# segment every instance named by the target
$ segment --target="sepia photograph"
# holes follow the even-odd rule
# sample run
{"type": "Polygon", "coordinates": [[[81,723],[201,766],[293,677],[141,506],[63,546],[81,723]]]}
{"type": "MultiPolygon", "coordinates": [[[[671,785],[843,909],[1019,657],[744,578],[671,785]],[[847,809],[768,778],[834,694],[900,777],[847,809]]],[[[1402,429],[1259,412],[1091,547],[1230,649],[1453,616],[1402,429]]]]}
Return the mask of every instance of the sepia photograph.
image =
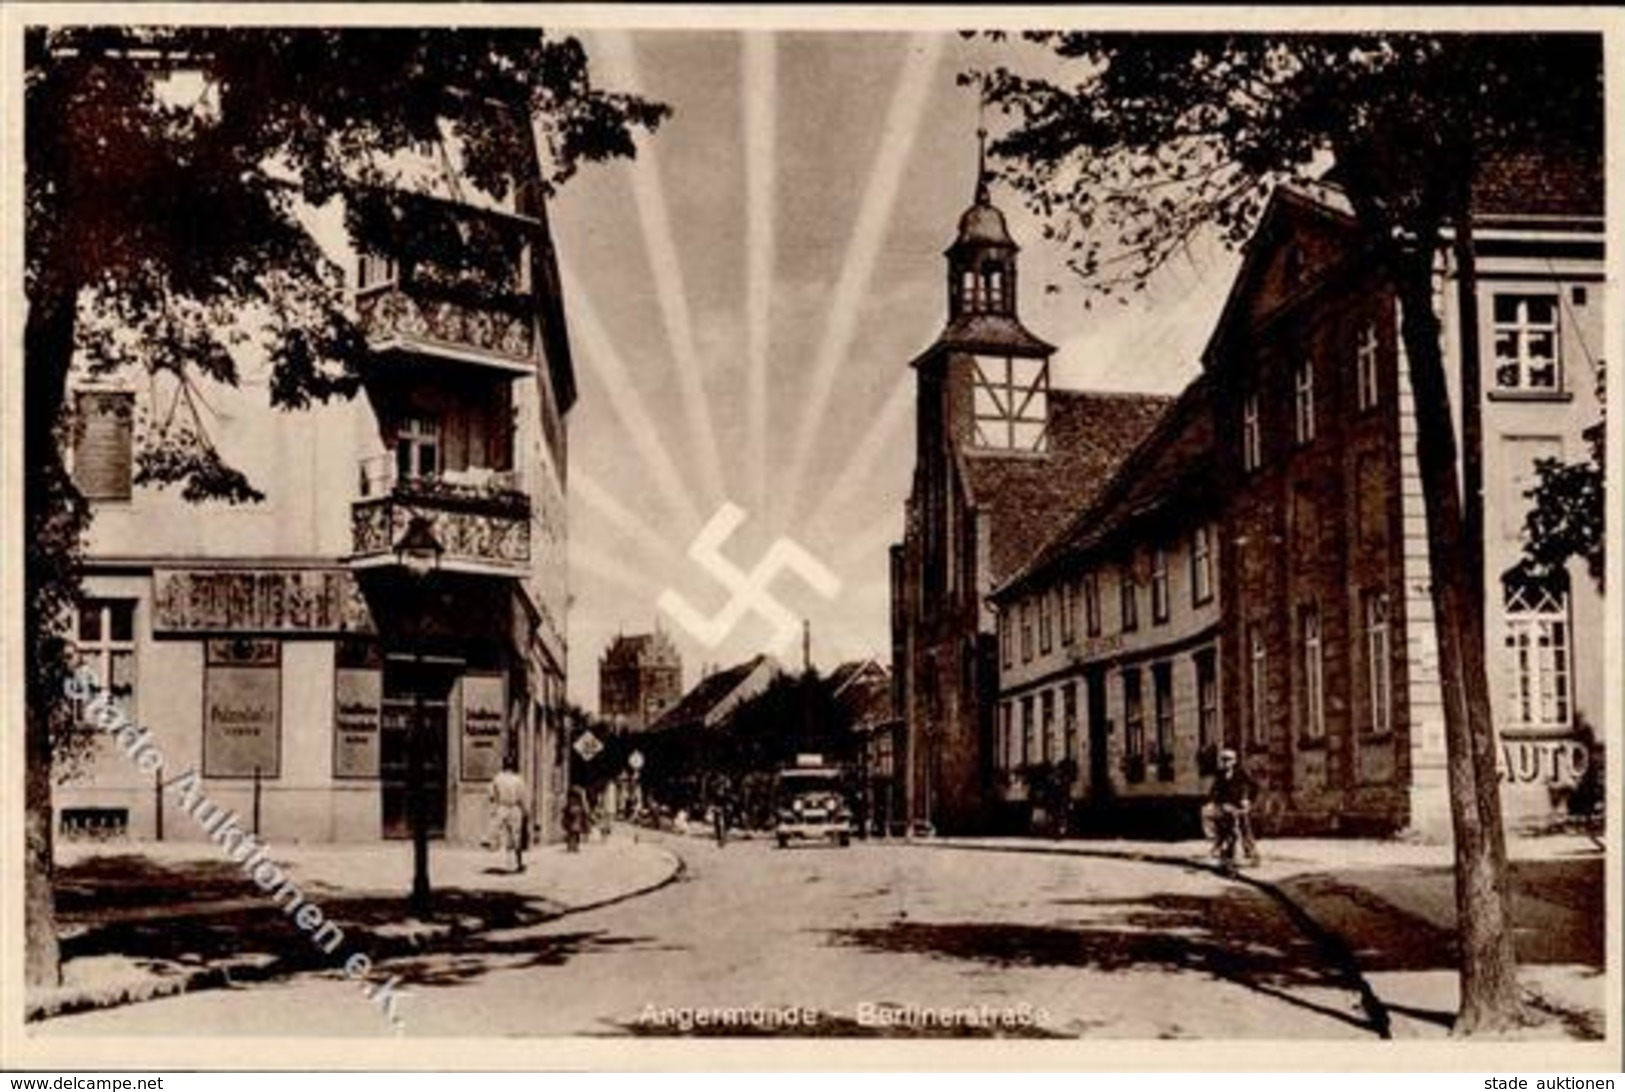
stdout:
{"type": "Polygon", "coordinates": [[[1617,1068],[1620,1058],[1618,787],[1622,648],[1607,486],[1607,360],[1624,352],[1605,113],[1620,108],[1618,13],[1526,10],[1515,24],[1392,9],[1309,12],[926,8],[686,9],[497,5],[332,8],[18,4],[7,13],[5,427],[5,1064],[378,1067],[710,1066],[695,1039],[782,1070],[933,1057],[952,1067],[1484,1068],[1485,1043],[1554,1070],[1617,1068]]]}

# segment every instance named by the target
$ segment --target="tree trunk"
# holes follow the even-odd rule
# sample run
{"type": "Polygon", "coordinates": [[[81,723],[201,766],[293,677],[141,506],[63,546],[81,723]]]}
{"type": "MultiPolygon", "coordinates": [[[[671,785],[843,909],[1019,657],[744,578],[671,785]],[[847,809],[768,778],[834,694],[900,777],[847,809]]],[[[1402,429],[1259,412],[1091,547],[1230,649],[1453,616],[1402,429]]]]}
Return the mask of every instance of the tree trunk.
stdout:
{"type": "Polygon", "coordinates": [[[30,302],[25,334],[24,497],[27,539],[25,567],[25,644],[26,670],[24,835],[25,982],[28,987],[49,987],[61,984],[60,954],[54,913],[53,870],[53,712],[63,697],[59,687],[64,651],[56,637],[60,611],[75,590],[77,545],[83,524],[82,507],[64,468],[55,430],[63,403],[74,338],[76,291],[63,291],[30,302]]]}
{"type": "Polygon", "coordinates": [[[1474,552],[1467,543],[1457,471],[1457,453],[1438,322],[1432,301],[1432,250],[1419,248],[1397,263],[1396,282],[1403,309],[1402,334],[1408,358],[1417,419],[1417,456],[1427,520],[1432,599],[1437,623],[1441,694],[1444,705],[1449,804],[1453,824],[1461,1003],[1452,1033],[1462,1035],[1506,1029],[1520,1022],[1521,1012],[1509,908],[1510,900],[1483,640],[1482,596],[1472,593],[1482,582],[1469,568],[1474,552]]]}

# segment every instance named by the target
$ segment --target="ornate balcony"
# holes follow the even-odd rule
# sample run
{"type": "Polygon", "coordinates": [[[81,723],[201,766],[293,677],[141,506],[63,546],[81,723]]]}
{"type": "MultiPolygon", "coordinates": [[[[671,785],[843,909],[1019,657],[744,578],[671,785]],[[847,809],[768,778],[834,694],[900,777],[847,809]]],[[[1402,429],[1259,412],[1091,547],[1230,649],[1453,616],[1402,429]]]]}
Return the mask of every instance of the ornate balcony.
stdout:
{"type": "Polygon", "coordinates": [[[394,549],[414,515],[428,518],[435,536],[443,548],[442,567],[456,572],[511,577],[523,577],[530,569],[531,503],[512,472],[475,470],[424,477],[398,478],[392,460],[388,456],[365,460],[360,465],[360,495],[352,507],[352,565],[366,567],[395,563],[394,549]]]}
{"type": "Polygon", "coordinates": [[[407,290],[392,282],[357,290],[356,300],[357,318],[373,349],[381,353],[397,352],[444,356],[528,374],[534,368],[537,348],[534,325],[529,316],[494,307],[484,307],[407,290]]]}

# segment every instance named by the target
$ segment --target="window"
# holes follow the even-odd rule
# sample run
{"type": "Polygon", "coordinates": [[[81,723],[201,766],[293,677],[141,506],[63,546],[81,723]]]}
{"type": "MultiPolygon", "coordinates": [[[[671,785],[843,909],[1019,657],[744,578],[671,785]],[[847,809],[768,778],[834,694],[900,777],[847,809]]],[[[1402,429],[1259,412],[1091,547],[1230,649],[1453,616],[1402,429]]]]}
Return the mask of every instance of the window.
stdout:
{"type": "Polygon", "coordinates": [[[1210,601],[1213,596],[1213,575],[1212,530],[1208,524],[1201,524],[1192,534],[1191,566],[1192,604],[1198,606],[1210,601]]]}
{"type": "Polygon", "coordinates": [[[1391,663],[1388,621],[1388,603],[1386,593],[1368,591],[1363,598],[1363,611],[1365,623],[1369,712],[1366,724],[1368,731],[1374,735],[1386,734],[1391,729],[1391,663]]]}
{"type": "Polygon", "coordinates": [[[999,708],[999,730],[996,742],[996,762],[999,769],[1008,769],[1012,764],[1010,750],[1012,743],[1012,721],[1013,713],[1011,701],[1004,701],[999,708]]]}
{"type": "Polygon", "coordinates": [[[988,263],[983,265],[983,273],[987,310],[997,312],[1005,310],[1005,294],[1004,269],[996,263],[988,263]]]}
{"type": "Polygon", "coordinates": [[[1137,600],[1137,592],[1132,562],[1127,562],[1120,567],[1119,580],[1121,627],[1124,632],[1135,631],[1138,627],[1137,600]]]}
{"type": "Polygon", "coordinates": [[[1045,590],[1038,594],[1038,629],[1040,654],[1048,654],[1053,648],[1054,627],[1053,622],[1053,591],[1045,590]]]}
{"type": "Polygon", "coordinates": [[[1152,666],[1156,751],[1160,779],[1169,780],[1173,779],[1174,729],[1174,710],[1171,663],[1159,663],[1152,666]]]}
{"type": "Polygon", "coordinates": [[[1010,608],[1006,607],[999,613],[999,628],[1002,665],[1006,668],[1013,666],[1013,627],[1010,615],[1010,608]]]}
{"type": "Polygon", "coordinates": [[[1152,553],[1151,590],[1152,612],[1152,620],[1154,624],[1168,622],[1170,609],[1169,564],[1167,550],[1159,545],[1152,553]]]}
{"type": "Polygon", "coordinates": [[[1357,408],[1362,411],[1375,407],[1379,400],[1379,356],[1377,330],[1375,324],[1366,324],[1360,331],[1356,348],[1357,408]]]}
{"type": "Polygon", "coordinates": [[[1024,451],[1044,451],[1048,449],[1047,416],[1049,371],[1047,359],[979,356],[974,358],[973,406],[974,443],[980,447],[1024,451]]]}
{"type": "Polygon", "coordinates": [[[1021,745],[1020,758],[1022,766],[1033,763],[1034,744],[1034,703],[1032,695],[1022,697],[1021,704],[1022,723],[1021,728],[1021,745]]]}
{"type": "Polygon", "coordinates": [[[1324,680],[1324,660],[1318,607],[1306,606],[1299,612],[1302,643],[1304,692],[1304,737],[1313,740],[1323,739],[1325,733],[1324,680]]]}
{"type": "Polygon", "coordinates": [[[1522,392],[1559,391],[1561,387],[1558,352],[1558,297],[1554,294],[1497,294],[1493,301],[1493,329],[1495,356],[1495,387],[1501,391],[1522,392]]]}
{"type": "Polygon", "coordinates": [[[1126,752],[1131,759],[1144,759],[1146,747],[1143,701],[1139,668],[1124,668],[1122,674],[1124,709],[1125,741],[1126,752]]]}
{"type": "Polygon", "coordinates": [[[105,391],[83,391],[76,394],[76,422],[73,475],[79,489],[86,499],[94,501],[129,501],[132,493],[133,394],[127,392],[105,391]]]}
{"type": "Polygon", "coordinates": [[[1075,643],[1077,634],[1078,582],[1074,579],[1063,582],[1061,590],[1062,597],[1060,621],[1061,639],[1063,645],[1071,645],[1075,643]]]}
{"type": "Polygon", "coordinates": [[[1055,703],[1054,689],[1044,689],[1040,697],[1040,762],[1049,763],[1054,759],[1055,703]]]}
{"type": "Polygon", "coordinates": [[[1571,724],[1569,631],[1567,590],[1560,580],[1543,581],[1508,581],[1505,590],[1506,645],[1511,659],[1510,723],[1527,729],[1565,729],[1571,724]]]}
{"type": "Polygon", "coordinates": [[[134,620],[136,601],[132,599],[92,599],[83,600],[77,610],[75,649],[78,663],[94,672],[98,684],[126,714],[133,717],[136,680],[136,655],[134,637],[134,620]]]}
{"type": "Polygon", "coordinates": [[[1243,469],[1250,472],[1259,469],[1262,464],[1262,448],[1259,397],[1256,392],[1250,392],[1243,398],[1242,423],[1242,455],[1243,469]]]}
{"type": "Polygon", "coordinates": [[[401,422],[396,435],[396,465],[398,476],[402,479],[436,477],[442,468],[440,456],[440,426],[438,420],[430,418],[408,417],[401,422]]]}
{"type": "Polygon", "coordinates": [[[1266,701],[1266,650],[1261,626],[1254,624],[1248,629],[1249,667],[1248,720],[1246,726],[1246,743],[1250,746],[1259,746],[1265,741],[1267,708],[1266,701]]]}
{"type": "Polygon", "coordinates": [[[1306,359],[1299,363],[1294,372],[1294,432],[1296,441],[1300,444],[1308,444],[1315,438],[1316,428],[1314,398],[1314,372],[1312,360],[1306,359]]]}
{"type": "Polygon", "coordinates": [[[962,310],[969,312],[975,312],[980,310],[980,285],[974,269],[965,269],[961,275],[961,296],[962,310]]]}
{"type": "Polygon", "coordinates": [[[1023,662],[1029,662],[1033,657],[1033,638],[1032,605],[1031,600],[1023,600],[1020,605],[1020,644],[1021,658],[1023,662]]]}
{"type": "Polygon", "coordinates": [[[1198,728],[1198,751],[1217,746],[1220,738],[1218,687],[1215,654],[1211,649],[1198,652],[1194,655],[1197,683],[1198,728]]]}
{"type": "Polygon", "coordinates": [[[1062,686],[1063,709],[1062,713],[1063,735],[1063,759],[1076,762],[1078,757],[1078,711],[1077,688],[1079,684],[1067,683],[1062,686]]]}
{"type": "Polygon", "coordinates": [[[1095,637],[1100,635],[1102,631],[1101,603],[1098,573],[1090,572],[1083,577],[1083,589],[1085,624],[1085,629],[1088,636],[1095,637]]]}
{"type": "Polygon", "coordinates": [[[396,281],[396,267],[393,260],[369,251],[363,251],[359,256],[357,290],[364,291],[376,287],[392,284],[396,281]]]}

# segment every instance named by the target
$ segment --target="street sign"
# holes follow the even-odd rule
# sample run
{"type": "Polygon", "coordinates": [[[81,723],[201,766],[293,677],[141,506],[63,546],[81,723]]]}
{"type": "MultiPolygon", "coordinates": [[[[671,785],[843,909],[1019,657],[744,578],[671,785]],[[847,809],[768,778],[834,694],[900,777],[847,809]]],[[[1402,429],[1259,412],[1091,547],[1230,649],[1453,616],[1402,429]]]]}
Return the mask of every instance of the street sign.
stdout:
{"type": "Polygon", "coordinates": [[[574,744],[574,750],[585,761],[591,761],[605,749],[603,743],[590,730],[583,732],[574,744]]]}
{"type": "Polygon", "coordinates": [[[627,760],[627,764],[630,769],[635,772],[640,771],[644,765],[644,756],[638,751],[634,751],[627,760]]]}

